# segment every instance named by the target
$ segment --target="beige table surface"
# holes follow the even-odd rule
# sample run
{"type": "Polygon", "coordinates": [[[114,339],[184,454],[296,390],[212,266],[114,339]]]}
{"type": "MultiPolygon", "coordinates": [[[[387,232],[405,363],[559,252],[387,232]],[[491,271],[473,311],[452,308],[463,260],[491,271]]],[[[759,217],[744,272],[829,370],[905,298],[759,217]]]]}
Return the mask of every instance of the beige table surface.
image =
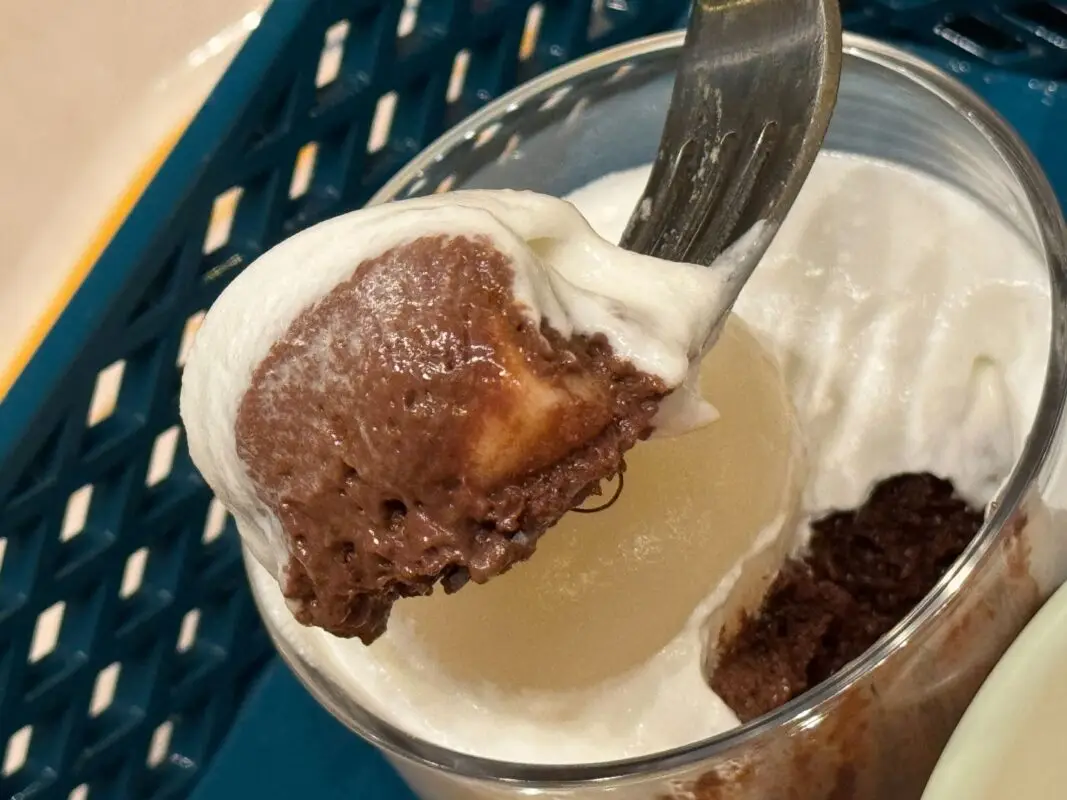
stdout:
{"type": "Polygon", "coordinates": [[[145,159],[198,105],[249,28],[255,25],[263,0],[0,0],[0,174],[4,175],[0,197],[0,374],[5,370],[99,228],[110,206],[120,197],[145,159]]]}

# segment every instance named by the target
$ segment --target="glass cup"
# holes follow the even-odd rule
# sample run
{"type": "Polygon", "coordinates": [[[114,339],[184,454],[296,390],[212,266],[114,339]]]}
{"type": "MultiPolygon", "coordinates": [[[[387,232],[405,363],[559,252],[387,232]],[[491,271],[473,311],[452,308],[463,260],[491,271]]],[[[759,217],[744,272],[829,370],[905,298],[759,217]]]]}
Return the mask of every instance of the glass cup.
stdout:
{"type": "MultiPolygon", "coordinates": [[[[427,800],[525,797],[702,800],[752,798],[899,800],[917,799],[949,735],[994,663],[1054,588],[1067,578],[1067,537],[1057,519],[1067,494],[1060,455],[1062,418],[1067,387],[1067,257],[1063,219],[1046,179],[1016,135],[976,96],[929,65],[887,45],[848,34],[839,100],[826,143],[828,149],[862,154],[920,169],[963,189],[1012,224],[1033,247],[1048,271],[1052,299],[1050,353],[1040,405],[1018,463],[996,498],[977,538],[922,603],[869,651],[825,683],[775,711],[724,734],[663,753],[611,763],[568,765],[529,765],[476,758],[411,737],[361,707],[315,661],[304,637],[323,634],[293,624],[274,580],[248,556],[250,575],[262,614],[282,656],[317,699],[348,727],[380,748],[418,794],[427,800]]],[[[654,156],[669,100],[681,32],[630,43],[580,60],[531,82],[496,101],[433,144],[383,188],[373,203],[459,188],[524,188],[561,196],[605,174],[649,163],[654,156]]]]}

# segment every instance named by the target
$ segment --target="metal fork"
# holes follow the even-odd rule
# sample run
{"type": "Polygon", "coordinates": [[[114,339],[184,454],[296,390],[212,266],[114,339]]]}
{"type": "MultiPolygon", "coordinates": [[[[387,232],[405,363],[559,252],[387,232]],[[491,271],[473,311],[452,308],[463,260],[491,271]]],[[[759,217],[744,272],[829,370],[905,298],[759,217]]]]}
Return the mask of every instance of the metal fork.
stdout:
{"type": "Polygon", "coordinates": [[[823,141],[837,97],[842,59],[841,20],[837,0],[697,0],[693,7],[659,151],[642,199],[633,213],[621,243],[626,249],[671,260],[725,268],[726,296],[720,314],[725,317],[798,194],[823,141]],[[752,230],[752,241],[745,241],[744,257],[716,260],[730,245],[752,230]]]}

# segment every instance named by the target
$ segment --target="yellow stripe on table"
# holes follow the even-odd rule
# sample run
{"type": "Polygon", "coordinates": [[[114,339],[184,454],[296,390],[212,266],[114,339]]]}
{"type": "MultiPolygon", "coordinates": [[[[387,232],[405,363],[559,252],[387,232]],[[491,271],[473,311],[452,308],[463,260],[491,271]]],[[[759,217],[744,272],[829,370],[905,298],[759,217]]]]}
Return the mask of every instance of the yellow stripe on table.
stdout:
{"type": "Polygon", "coordinates": [[[61,285],[16,350],[10,361],[0,369],[0,398],[5,397],[19,375],[29,362],[98,259],[112,239],[186,128],[184,123],[175,128],[155,149],[136,172],[125,190],[104,217],[86,248],[62,281],[61,285]]]}

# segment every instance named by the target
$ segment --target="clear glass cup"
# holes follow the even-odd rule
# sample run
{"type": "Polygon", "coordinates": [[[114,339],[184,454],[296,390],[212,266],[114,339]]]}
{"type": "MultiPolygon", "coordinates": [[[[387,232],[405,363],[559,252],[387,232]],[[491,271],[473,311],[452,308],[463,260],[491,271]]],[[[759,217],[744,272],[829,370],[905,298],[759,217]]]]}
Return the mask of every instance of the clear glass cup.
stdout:
{"type": "MultiPolygon", "coordinates": [[[[275,581],[247,557],[256,598],[281,655],[318,700],[348,727],[380,748],[419,795],[428,800],[519,797],[707,800],[725,798],[908,800],[918,797],[950,733],[994,663],[1052,590],[1067,578],[1067,536],[1058,521],[1067,493],[1060,455],[1062,419],[1067,388],[1067,257],[1063,220],[1054,197],[1038,166],[1012,131],[972,93],[931,66],[887,45],[846,35],[844,76],[826,148],[874,156],[924,170],[969,192],[1019,230],[1041,256],[1048,271],[1052,293],[1050,355],[1040,407],[1018,463],[999,494],[977,539],[925,600],[874,647],[827,682],[777,710],[725,734],[664,753],[612,763],[549,766],[507,763],[468,756],[413,738],[365,710],[313,662],[300,638],[310,634],[289,619],[275,581]]],[[[560,196],[606,174],[652,161],[669,99],[680,32],[634,42],[575,62],[510,93],[448,133],[399,173],[373,200],[380,202],[455,188],[525,188],[560,196]]]]}

